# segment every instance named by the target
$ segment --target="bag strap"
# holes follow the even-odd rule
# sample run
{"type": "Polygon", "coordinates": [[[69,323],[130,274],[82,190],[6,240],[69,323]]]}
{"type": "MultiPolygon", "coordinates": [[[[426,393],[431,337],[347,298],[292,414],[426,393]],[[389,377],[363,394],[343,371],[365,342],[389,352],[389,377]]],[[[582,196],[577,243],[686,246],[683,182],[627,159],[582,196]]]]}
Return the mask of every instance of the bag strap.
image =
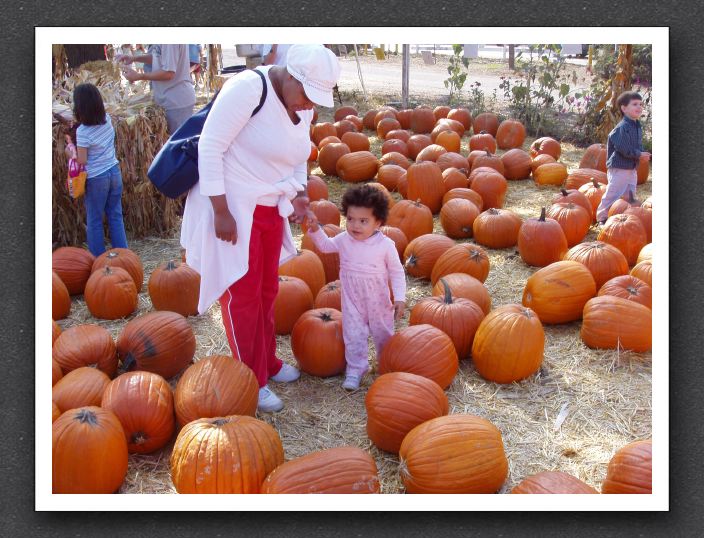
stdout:
{"type": "Polygon", "coordinates": [[[256,69],[253,69],[260,77],[262,81],[263,87],[262,95],[259,102],[258,106],[254,109],[250,117],[252,117],[257,114],[264,104],[267,96],[268,89],[266,81],[262,72],[256,69]]]}

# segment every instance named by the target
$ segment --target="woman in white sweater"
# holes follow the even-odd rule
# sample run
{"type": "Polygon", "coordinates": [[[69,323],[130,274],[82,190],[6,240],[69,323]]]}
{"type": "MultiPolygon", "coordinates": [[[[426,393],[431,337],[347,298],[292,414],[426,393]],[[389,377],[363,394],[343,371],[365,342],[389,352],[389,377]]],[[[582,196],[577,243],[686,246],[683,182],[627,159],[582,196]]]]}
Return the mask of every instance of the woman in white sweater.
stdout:
{"type": "Polygon", "coordinates": [[[314,104],[333,107],[332,90],[339,78],[340,66],[333,53],[320,45],[295,45],[289,50],[287,66],[258,67],[264,80],[251,69],[235,76],[226,83],[215,101],[204,125],[199,144],[199,183],[188,193],[181,233],[181,244],[186,249],[188,262],[201,276],[199,312],[204,313],[216,299],[220,302],[224,326],[233,355],[252,369],[259,383],[259,411],[279,411],[284,404],[268,387],[268,381],[289,382],[299,378],[299,370],[277,359],[273,307],[278,288],[278,265],[296,254],[288,221],[301,222],[308,208],[306,163],[310,150],[309,132],[314,104]],[[252,116],[262,98],[264,81],[267,85],[266,97],[260,109],[252,116]]]}

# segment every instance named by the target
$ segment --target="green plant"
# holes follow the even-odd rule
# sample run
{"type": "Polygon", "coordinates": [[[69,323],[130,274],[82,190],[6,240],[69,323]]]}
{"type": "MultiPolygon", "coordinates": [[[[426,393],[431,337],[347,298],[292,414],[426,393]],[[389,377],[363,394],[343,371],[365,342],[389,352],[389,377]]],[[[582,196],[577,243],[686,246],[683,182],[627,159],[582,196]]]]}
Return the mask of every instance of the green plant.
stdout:
{"type": "Polygon", "coordinates": [[[459,44],[453,44],[453,56],[449,58],[448,72],[450,76],[444,80],[444,86],[450,90],[449,100],[449,104],[458,104],[460,99],[461,91],[468,75],[467,71],[469,63],[468,59],[463,56],[463,45],[459,44]],[[464,73],[462,68],[464,66],[464,73]]]}

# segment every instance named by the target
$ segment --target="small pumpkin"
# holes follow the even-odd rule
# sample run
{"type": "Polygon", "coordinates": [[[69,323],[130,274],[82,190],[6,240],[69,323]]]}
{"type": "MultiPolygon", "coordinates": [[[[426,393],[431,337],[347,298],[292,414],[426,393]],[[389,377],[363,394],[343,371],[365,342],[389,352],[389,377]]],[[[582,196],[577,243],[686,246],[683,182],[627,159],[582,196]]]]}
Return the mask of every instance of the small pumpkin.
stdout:
{"type": "MultiPolygon", "coordinates": [[[[301,250],[309,250],[315,253],[323,264],[325,275],[325,282],[330,282],[339,279],[339,254],[336,252],[328,253],[324,253],[320,251],[310,237],[306,233],[301,240],[301,250]]],[[[333,237],[342,232],[341,227],[331,224],[322,225],[323,232],[329,237],[333,237]]]]}
{"type": "Polygon", "coordinates": [[[314,308],[318,309],[325,308],[330,308],[341,311],[341,288],[340,279],[326,284],[321,288],[316,297],[314,303],[314,308]]]}
{"type": "Polygon", "coordinates": [[[568,243],[561,226],[556,220],[546,217],[546,208],[542,207],[540,218],[532,218],[525,220],[522,224],[518,234],[518,250],[521,257],[526,264],[534,266],[543,267],[557,261],[561,260],[568,249],[568,243]]]}
{"type": "Polygon", "coordinates": [[[630,443],[617,451],[609,462],[606,478],[602,484],[602,494],[652,494],[652,439],[630,443]]]}
{"type": "Polygon", "coordinates": [[[564,260],[570,260],[582,263],[591,273],[595,281],[597,291],[607,281],[619,275],[624,275],[628,273],[628,264],[626,259],[622,252],[615,247],[606,243],[599,241],[594,241],[578,244],[571,248],[564,257],[564,260]]]}
{"type": "Polygon", "coordinates": [[[355,183],[372,179],[376,176],[378,169],[378,161],[376,156],[372,153],[368,151],[358,151],[343,155],[337,160],[336,167],[337,174],[343,181],[355,183]]]}
{"type": "Polygon", "coordinates": [[[485,281],[489,273],[490,267],[489,257],[484,249],[478,245],[470,243],[461,243],[453,246],[444,252],[437,260],[433,268],[431,275],[431,282],[434,286],[440,278],[448,274],[455,273],[465,273],[477,278],[481,283],[485,281]]]}
{"type": "Polygon", "coordinates": [[[97,257],[93,263],[91,272],[93,272],[107,266],[116,267],[120,267],[126,270],[130,275],[135,283],[135,287],[138,293],[142,290],[144,271],[142,263],[138,255],[131,250],[126,248],[112,248],[97,257]]]}
{"type": "Polygon", "coordinates": [[[305,281],[297,277],[280,275],[278,278],[278,292],[274,304],[274,309],[275,331],[277,335],[285,335],[290,334],[295,324],[302,314],[314,308],[314,298],[310,288],[305,281]]]}
{"type": "Polygon", "coordinates": [[[109,332],[104,328],[97,325],[87,324],[72,327],[63,332],[57,340],[52,350],[52,355],[61,368],[62,372],[67,373],[84,366],[94,367],[102,371],[110,377],[115,375],[118,363],[116,346],[109,332]]]}
{"type": "Polygon", "coordinates": [[[56,272],[52,272],[52,319],[58,320],[66,318],[70,312],[71,306],[71,299],[68,290],[63,282],[56,272]]]}
{"type": "Polygon", "coordinates": [[[64,375],[52,388],[52,399],[62,412],[85,406],[100,406],[104,390],[110,382],[109,377],[103,372],[94,368],[88,367],[80,367],[64,375]]]}
{"type": "Polygon", "coordinates": [[[556,161],[559,160],[561,153],[561,147],[559,142],[553,138],[549,137],[542,137],[535,140],[530,147],[530,156],[534,158],[542,154],[547,154],[553,157],[556,161]]]}
{"type": "Polygon", "coordinates": [[[297,254],[279,267],[278,275],[295,277],[305,281],[314,297],[326,283],[325,270],[323,263],[317,255],[312,251],[305,249],[297,250],[297,254]]]}
{"type": "Polygon", "coordinates": [[[460,239],[472,237],[473,232],[473,222],[480,213],[480,211],[475,204],[467,200],[459,199],[453,199],[442,205],[440,213],[440,219],[441,225],[447,236],[454,239],[460,239]]]}
{"type": "Polygon", "coordinates": [[[451,273],[446,275],[442,278],[445,282],[438,281],[432,288],[432,296],[445,296],[445,285],[449,286],[453,296],[468,299],[476,303],[486,315],[491,309],[491,299],[487,287],[480,281],[471,275],[463,273],[451,273]]]}
{"type": "Polygon", "coordinates": [[[639,352],[646,352],[652,348],[652,314],[650,309],[640,304],[618,297],[603,295],[589,300],[584,307],[583,318],[580,335],[585,344],[590,348],[603,349],[624,349],[639,352]]]}
{"type": "Polygon", "coordinates": [[[433,216],[431,210],[424,204],[416,201],[402,200],[394,205],[389,211],[387,225],[401,229],[409,241],[424,234],[429,234],[433,232],[433,216]]]}
{"type": "Polygon", "coordinates": [[[508,180],[518,180],[530,177],[531,171],[531,159],[527,152],[518,148],[507,150],[501,157],[504,169],[504,177],[508,180]]]}
{"type": "Polygon", "coordinates": [[[652,309],[652,290],[650,286],[638,278],[631,275],[623,275],[612,278],[608,281],[599,289],[598,296],[609,295],[623,298],[643,305],[652,309]]]}
{"type": "Polygon", "coordinates": [[[522,146],[526,137],[526,133],[525,126],[518,120],[507,119],[500,124],[495,135],[498,147],[501,149],[507,149],[518,148],[522,146]]]}
{"type": "Polygon", "coordinates": [[[92,273],[86,284],[84,294],[86,305],[93,316],[100,319],[112,320],[126,317],[136,310],[138,301],[137,289],[132,278],[126,270],[119,267],[107,266],[92,273]]]}
{"type": "Polygon", "coordinates": [[[59,277],[65,285],[70,295],[76,295],[83,294],[87,282],[91,274],[92,268],[95,258],[88,250],[76,247],[61,247],[52,252],[52,269],[59,277]]]}
{"type": "Polygon", "coordinates": [[[474,240],[479,244],[494,249],[508,248],[517,244],[519,231],[522,225],[522,220],[517,214],[509,210],[492,208],[482,212],[474,221],[473,226],[474,240]]]}
{"type": "Polygon", "coordinates": [[[153,307],[157,310],[176,312],[184,317],[198,314],[198,305],[200,293],[200,274],[184,263],[180,263],[170,260],[155,269],[149,278],[148,287],[149,294],[153,307]]]}
{"type": "Polygon", "coordinates": [[[301,370],[311,375],[319,377],[327,377],[337,375],[344,371],[346,366],[344,341],[342,335],[342,313],[330,308],[308,310],[300,317],[294,326],[291,335],[291,348],[301,370]]]}
{"type": "Polygon", "coordinates": [[[493,137],[497,135],[499,124],[499,119],[497,115],[489,112],[479,114],[474,118],[472,128],[475,133],[480,133],[481,131],[485,131],[493,137]]]}
{"type": "Polygon", "coordinates": [[[511,490],[511,494],[598,494],[599,492],[587,484],[575,477],[567,473],[559,471],[544,471],[525,478],[511,490]]]}

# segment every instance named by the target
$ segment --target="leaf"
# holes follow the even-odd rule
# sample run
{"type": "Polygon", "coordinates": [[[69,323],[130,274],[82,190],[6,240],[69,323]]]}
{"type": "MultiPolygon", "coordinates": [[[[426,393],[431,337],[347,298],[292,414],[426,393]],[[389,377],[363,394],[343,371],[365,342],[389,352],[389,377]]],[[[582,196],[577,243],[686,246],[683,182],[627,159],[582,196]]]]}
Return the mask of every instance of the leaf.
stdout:
{"type": "Polygon", "coordinates": [[[565,83],[561,84],[559,93],[561,97],[562,97],[566,96],[569,92],[570,90],[570,86],[567,84],[563,84],[565,83]]]}

